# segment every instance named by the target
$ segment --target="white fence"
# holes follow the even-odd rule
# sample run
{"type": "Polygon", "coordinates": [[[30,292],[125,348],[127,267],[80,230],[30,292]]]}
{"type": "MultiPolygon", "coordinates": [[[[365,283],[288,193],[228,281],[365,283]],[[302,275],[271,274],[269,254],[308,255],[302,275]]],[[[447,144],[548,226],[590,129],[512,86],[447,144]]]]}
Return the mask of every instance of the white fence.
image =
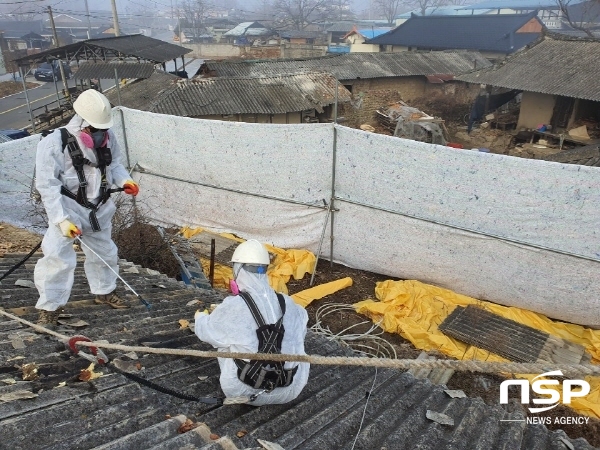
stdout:
{"type": "Polygon", "coordinates": [[[216,231],[228,231],[285,247],[299,247],[317,251],[324,236],[320,254],[329,259],[331,222],[333,226],[333,259],[350,266],[402,278],[412,278],[449,288],[461,293],[507,305],[530,309],[558,319],[600,327],[600,212],[600,169],[453,149],[374,134],[332,125],[269,125],[208,121],[152,114],[124,108],[115,112],[115,128],[124,145],[126,136],[130,165],[138,164],[134,175],[141,185],[140,199],[156,222],[206,227],[216,231]],[[328,212],[333,193],[335,211],[328,212]],[[124,137],[121,120],[127,125],[124,137]]]}

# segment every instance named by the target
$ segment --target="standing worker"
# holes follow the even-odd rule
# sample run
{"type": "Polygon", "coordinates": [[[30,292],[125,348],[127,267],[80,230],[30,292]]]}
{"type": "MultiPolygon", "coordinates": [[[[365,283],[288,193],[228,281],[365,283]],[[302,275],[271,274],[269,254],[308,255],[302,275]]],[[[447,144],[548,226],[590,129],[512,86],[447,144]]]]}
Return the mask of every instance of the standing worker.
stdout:
{"type": "Polygon", "coordinates": [[[121,162],[121,154],[114,132],[108,129],[113,125],[111,107],[107,97],[95,90],[91,89],[83,92],[72,104],[76,114],[65,127],[56,130],[41,140],[37,147],[36,162],[36,187],[40,194],[48,219],[49,225],[41,246],[44,255],[37,263],[34,273],[34,280],[40,296],[35,308],[40,310],[38,324],[55,329],[62,307],[68,303],[73,283],[76,264],[76,254],[73,247],[73,239],[79,235],[98,256],[84,246],[85,259],[84,268],[92,294],[96,294],[95,303],[108,305],[114,308],[128,308],[127,303],[115,294],[117,275],[98,258],[99,256],[118,273],[118,261],[117,248],[111,238],[111,221],[117,207],[110,198],[112,185],[121,186],[126,194],[136,196],[140,190],[121,162]]]}
{"type": "MultiPolygon", "coordinates": [[[[304,343],[307,330],[308,315],[305,310],[294,302],[289,296],[277,293],[268,285],[267,270],[270,261],[269,254],[262,244],[255,240],[248,240],[237,247],[232,257],[234,279],[231,284],[233,296],[229,296],[209,314],[205,311],[196,313],[194,329],[197,337],[223,352],[305,354],[304,343]]],[[[226,397],[249,397],[251,405],[283,404],[296,398],[307,383],[309,372],[309,363],[254,361],[226,358],[218,358],[221,371],[220,384],[226,397]]]]}

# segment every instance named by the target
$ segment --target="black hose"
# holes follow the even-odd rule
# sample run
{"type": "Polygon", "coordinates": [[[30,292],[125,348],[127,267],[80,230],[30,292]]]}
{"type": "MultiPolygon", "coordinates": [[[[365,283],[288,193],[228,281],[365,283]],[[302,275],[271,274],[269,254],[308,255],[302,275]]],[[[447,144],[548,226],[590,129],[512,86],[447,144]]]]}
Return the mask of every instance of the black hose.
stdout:
{"type": "Polygon", "coordinates": [[[219,405],[223,405],[223,399],[216,397],[198,397],[178,392],[155,383],[136,375],[119,369],[113,364],[108,364],[106,367],[138,383],[162,393],[176,397],[184,400],[208,404],[219,405]]]}
{"type": "Polygon", "coordinates": [[[0,277],[0,281],[7,277],[8,276],[13,272],[16,270],[32,256],[40,247],[42,243],[42,241],[40,241],[31,251],[27,256],[15,265],[4,274],[0,277]]]}

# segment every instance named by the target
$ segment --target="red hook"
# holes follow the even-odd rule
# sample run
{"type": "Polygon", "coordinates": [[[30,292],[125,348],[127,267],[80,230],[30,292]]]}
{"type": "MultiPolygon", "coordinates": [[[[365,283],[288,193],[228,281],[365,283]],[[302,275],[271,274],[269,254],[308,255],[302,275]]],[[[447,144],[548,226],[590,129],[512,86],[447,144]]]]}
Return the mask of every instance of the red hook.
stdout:
{"type": "MultiPolygon", "coordinates": [[[[68,341],[68,346],[72,352],[76,355],[80,354],[80,350],[76,347],[76,342],[92,342],[92,340],[82,335],[78,335],[71,337],[68,341]]],[[[108,358],[101,349],[100,351],[97,347],[91,346],[90,349],[95,358],[94,359],[100,364],[105,364],[108,362],[108,358]]],[[[81,352],[81,356],[88,357],[85,359],[91,359],[91,357],[83,352],[81,352]]]]}

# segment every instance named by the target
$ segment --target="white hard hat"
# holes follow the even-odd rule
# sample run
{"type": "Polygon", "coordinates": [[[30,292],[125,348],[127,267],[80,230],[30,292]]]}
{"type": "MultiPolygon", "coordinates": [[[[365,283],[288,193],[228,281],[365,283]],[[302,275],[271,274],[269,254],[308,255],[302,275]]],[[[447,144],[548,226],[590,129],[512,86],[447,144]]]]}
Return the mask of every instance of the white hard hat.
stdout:
{"type": "Polygon", "coordinates": [[[270,258],[268,253],[264,246],[258,240],[251,239],[239,245],[234,252],[231,259],[231,262],[236,263],[261,265],[270,265],[270,258]]]}
{"type": "Polygon", "coordinates": [[[111,106],[107,98],[101,93],[93,89],[88,89],[79,95],[73,104],[74,111],[93,127],[99,129],[107,129],[113,126],[111,106]]]}

